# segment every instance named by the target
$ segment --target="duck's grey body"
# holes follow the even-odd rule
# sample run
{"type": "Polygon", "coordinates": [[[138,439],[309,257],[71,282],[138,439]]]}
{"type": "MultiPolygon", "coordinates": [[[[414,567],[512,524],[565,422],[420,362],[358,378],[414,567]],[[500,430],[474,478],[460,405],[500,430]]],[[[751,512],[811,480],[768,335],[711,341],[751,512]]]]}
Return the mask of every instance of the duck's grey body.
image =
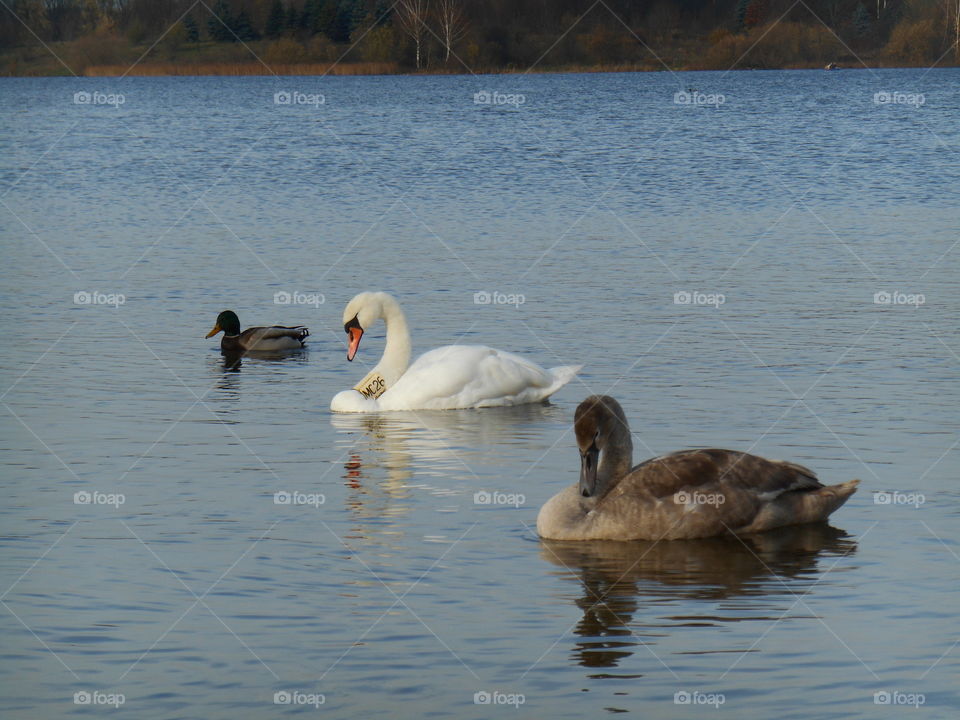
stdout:
{"type": "Polygon", "coordinates": [[[686,450],[655,458],[631,468],[632,444],[625,416],[617,401],[607,396],[591,396],[578,407],[575,429],[583,460],[580,482],[558,493],[543,506],[537,518],[537,530],[541,537],[560,540],[643,540],[701,538],[731,533],[738,534],[753,533],[784,526],[824,520],[853,494],[859,481],[855,480],[833,486],[824,486],[808,468],[792,463],[771,460],[741,452],[717,449],[686,450]]]}

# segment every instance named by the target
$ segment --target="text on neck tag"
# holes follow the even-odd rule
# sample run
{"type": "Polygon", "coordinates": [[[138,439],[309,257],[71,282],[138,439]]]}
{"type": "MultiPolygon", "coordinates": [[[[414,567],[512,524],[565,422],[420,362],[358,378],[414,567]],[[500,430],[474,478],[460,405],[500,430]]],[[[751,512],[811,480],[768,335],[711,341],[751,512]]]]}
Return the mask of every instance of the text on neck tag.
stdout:
{"type": "Polygon", "coordinates": [[[385,379],[376,371],[372,371],[357,384],[353,388],[368,398],[378,398],[386,391],[387,387],[385,379]]]}

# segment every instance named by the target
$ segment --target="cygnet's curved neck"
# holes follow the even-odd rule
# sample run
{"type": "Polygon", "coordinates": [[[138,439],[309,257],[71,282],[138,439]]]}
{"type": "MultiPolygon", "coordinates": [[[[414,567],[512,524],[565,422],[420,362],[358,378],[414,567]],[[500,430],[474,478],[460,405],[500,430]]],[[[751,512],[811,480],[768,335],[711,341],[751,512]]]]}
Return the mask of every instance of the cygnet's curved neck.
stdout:
{"type": "Polygon", "coordinates": [[[625,420],[611,415],[607,420],[599,463],[597,469],[597,481],[598,487],[596,495],[599,499],[605,495],[624,477],[629,473],[632,467],[632,440],[630,432],[625,420]]]}
{"type": "Polygon", "coordinates": [[[383,319],[386,327],[386,342],[383,354],[374,371],[379,373],[384,379],[388,388],[392,386],[404,373],[409,366],[411,354],[411,339],[405,315],[397,302],[391,297],[384,294],[380,300],[379,317],[383,319]]]}

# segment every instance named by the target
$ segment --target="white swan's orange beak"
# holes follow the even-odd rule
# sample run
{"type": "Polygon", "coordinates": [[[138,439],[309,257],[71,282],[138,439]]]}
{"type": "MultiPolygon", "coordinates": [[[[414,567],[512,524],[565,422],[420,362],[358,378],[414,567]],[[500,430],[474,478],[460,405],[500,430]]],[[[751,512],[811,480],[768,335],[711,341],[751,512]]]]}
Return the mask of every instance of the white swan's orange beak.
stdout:
{"type": "Polygon", "coordinates": [[[350,327],[348,330],[348,335],[349,341],[347,353],[347,360],[351,362],[354,358],[358,349],[363,333],[362,329],[358,327],[350,327]]]}

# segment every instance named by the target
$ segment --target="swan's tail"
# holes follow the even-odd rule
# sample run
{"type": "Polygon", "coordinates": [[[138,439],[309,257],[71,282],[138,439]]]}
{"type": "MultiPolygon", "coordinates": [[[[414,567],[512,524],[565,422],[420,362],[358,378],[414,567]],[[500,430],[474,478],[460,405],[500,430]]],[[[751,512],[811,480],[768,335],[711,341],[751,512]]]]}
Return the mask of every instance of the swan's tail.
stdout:
{"type": "Polygon", "coordinates": [[[839,484],[825,487],[802,495],[804,515],[812,521],[824,520],[847,501],[854,494],[860,482],[859,478],[839,484]]]}
{"type": "Polygon", "coordinates": [[[836,485],[820,487],[812,490],[798,490],[783,493],[772,502],[764,506],[749,525],[736,531],[740,533],[748,533],[764,531],[784,526],[825,521],[831,514],[845,503],[855,492],[860,481],[856,479],[836,485]]]}
{"type": "Polygon", "coordinates": [[[553,381],[544,395],[544,399],[548,397],[554,393],[572,380],[583,367],[583,365],[573,365],[571,366],[561,366],[548,369],[548,373],[552,376],[553,381]]]}

